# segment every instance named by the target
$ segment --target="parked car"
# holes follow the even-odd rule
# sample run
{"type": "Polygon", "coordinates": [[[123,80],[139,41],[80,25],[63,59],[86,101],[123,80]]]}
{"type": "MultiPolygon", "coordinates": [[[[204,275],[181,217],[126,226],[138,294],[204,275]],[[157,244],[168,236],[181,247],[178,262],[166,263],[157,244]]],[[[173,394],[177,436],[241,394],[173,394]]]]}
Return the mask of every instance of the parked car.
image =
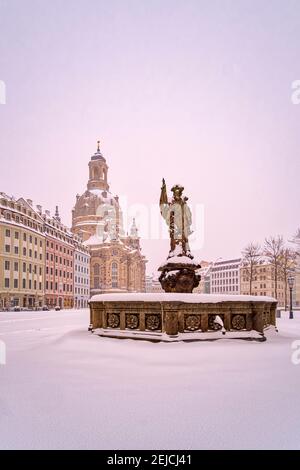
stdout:
{"type": "Polygon", "coordinates": [[[60,311],[61,309],[59,305],[55,306],[55,311],[60,311]]]}
{"type": "Polygon", "coordinates": [[[49,311],[49,307],[46,305],[45,304],[42,308],[43,311],[49,311]]]}
{"type": "Polygon", "coordinates": [[[21,307],[19,306],[14,306],[13,309],[13,311],[18,312],[22,311],[21,310],[21,307]]]}

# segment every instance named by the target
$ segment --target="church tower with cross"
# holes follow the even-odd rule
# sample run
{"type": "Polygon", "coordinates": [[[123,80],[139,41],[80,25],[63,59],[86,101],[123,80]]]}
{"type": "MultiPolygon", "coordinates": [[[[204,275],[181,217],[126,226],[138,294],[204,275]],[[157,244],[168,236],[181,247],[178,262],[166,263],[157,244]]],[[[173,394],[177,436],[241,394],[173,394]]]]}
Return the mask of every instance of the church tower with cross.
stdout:
{"type": "Polygon", "coordinates": [[[89,165],[89,178],[87,186],[88,190],[100,190],[109,191],[109,186],[107,180],[108,170],[108,166],[105,159],[102,154],[100,150],[100,141],[97,141],[97,150],[90,160],[89,165]]]}
{"type": "Polygon", "coordinates": [[[100,149],[100,141],[98,141],[96,151],[92,156],[89,162],[89,176],[86,191],[81,195],[77,194],[75,205],[72,212],[72,231],[83,239],[84,245],[89,248],[91,257],[90,276],[91,295],[113,292],[143,292],[145,288],[145,270],[146,260],[141,251],[138,229],[134,220],[127,236],[123,227],[123,217],[118,197],[111,192],[108,182],[108,165],[100,149]]]}

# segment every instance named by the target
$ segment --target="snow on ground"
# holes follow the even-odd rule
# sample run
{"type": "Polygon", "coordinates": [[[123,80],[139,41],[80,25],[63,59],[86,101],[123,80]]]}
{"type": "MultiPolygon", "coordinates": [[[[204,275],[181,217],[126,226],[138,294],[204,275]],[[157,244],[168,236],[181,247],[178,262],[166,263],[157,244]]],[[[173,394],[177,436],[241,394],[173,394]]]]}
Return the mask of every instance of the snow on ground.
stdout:
{"type": "Polygon", "coordinates": [[[7,350],[7,364],[0,367],[0,449],[144,449],[267,449],[300,449],[300,365],[292,365],[292,340],[300,339],[300,312],[294,320],[288,320],[287,315],[278,320],[279,333],[262,343],[228,339],[213,342],[171,343],[152,343],[144,341],[120,340],[99,337],[88,332],[89,316],[87,309],[82,311],[0,313],[0,340],[5,342],[7,350]]]}

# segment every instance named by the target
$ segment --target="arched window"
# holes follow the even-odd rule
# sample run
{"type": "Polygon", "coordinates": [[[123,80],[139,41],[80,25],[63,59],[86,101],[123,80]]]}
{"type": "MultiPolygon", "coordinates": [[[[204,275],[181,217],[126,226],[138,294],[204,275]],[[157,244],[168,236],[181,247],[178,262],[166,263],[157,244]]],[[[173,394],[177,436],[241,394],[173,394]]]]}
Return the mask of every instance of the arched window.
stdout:
{"type": "Polygon", "coordinates": [[[94,179],[98,180],[99,178],[99,171],[98,167],[95,167],[94,170],[94,179]]]}
{"type": "Polygon", "coordinates": [[[100,268],[98,263],[94,265],[94,275],[97,276],[100,274],[100,268]]]}
{"type": "Polygon", "coordinates": [[[113,262],[111,266],[112,285],[113,288],[117,288],[118,286],[118,264],[115,262],[113,262]]]}

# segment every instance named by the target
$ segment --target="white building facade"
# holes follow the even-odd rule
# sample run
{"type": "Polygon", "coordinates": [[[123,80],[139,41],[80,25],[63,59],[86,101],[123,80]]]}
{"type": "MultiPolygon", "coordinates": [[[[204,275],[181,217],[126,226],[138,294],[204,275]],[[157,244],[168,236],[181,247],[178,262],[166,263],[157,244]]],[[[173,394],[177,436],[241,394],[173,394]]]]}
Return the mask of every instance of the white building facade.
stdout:
{"type": "Polygon", "coordinates": [[[74,235],[73,244],[74,242],[74,308],[78,309],[83,308],[87,308],[90,297],[90,256],[89,249],[83,245],[81,238],[74,235]]]}
{"type": "Polygon", "coordinates": [[[151,275],[146,275],[145,282],[145,289],[146,293],[162,293],[164,292],[158,279],[153,274],[151,275]]]}
{"type": "Polygon", "coordinates": [[[210,288],[212,294],[223,294],[236,295],[240,294],[240,274],[241,258],[237,258],[239,259],[224,260],[214,263],[210,270],[210,288]]]}

